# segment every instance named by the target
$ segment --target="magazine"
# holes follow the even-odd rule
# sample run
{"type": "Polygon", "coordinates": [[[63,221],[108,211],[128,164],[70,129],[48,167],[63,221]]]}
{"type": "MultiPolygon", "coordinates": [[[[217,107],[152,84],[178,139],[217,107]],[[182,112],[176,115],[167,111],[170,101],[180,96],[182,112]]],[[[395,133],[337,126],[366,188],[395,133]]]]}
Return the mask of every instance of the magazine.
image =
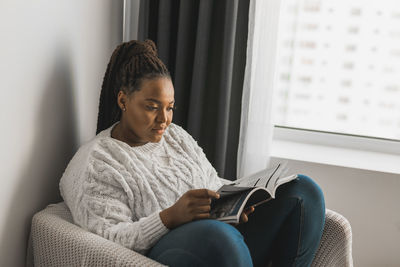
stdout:
{"type": "Polygon", "coordinates": [[[286,161],[276,165],[271,168],[268,168],[256,173],[234,181],[232,183],[224,185],[217,191],[220,195],[220,199],[214,199],[211,204],[210,217],[224,222],[237,224],[239,222],[242,211],[248,207],[253,206],[255,207],[269,201],[275,197],[275,193],[278,187],[297,178],[296,174],[287,176],[288,169],[286,161]]]}

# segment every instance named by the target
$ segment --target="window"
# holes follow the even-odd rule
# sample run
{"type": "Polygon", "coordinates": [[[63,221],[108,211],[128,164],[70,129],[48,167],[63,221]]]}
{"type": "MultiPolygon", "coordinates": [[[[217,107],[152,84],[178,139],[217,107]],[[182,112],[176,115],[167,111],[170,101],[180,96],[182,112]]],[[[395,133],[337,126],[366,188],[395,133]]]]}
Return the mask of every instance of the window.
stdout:
{"type": "Polygon", "coordinates": [[[364,1],[366,0],[285,0],[282,7],[279,25],[278,42],[277,74],[274,93],[274,123],[279,126],[396,140],[400,140],[400,3],[396,0],[364,1]]]}

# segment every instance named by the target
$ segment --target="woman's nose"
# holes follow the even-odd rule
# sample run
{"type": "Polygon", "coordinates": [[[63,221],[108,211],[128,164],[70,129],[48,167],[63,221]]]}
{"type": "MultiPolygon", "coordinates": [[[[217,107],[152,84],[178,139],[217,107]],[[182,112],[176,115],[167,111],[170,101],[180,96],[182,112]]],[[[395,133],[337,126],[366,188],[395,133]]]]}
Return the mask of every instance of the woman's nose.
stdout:
{"type": "Polygon", "coordinates": [[[160,122],[166,122],[167,120],[167,112],[163,109],[162,109],[158,112],[157,117],[157,121],[160,122]]]}

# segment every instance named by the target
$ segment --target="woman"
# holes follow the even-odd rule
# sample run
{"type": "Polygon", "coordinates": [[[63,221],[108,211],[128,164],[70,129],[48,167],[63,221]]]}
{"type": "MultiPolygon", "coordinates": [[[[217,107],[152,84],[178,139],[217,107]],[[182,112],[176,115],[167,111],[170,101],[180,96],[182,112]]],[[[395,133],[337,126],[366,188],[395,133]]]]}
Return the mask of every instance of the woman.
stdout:
{"type": "Polygon", "coordinates": [[[298,179],[278,188],[276,199],[258,207],[256,212],[248,218],[254,207],[242,213],[240,224],[235,226],[209,219],[210,201],[219,197],[216,191],[223,183],[197,143],[184,129],[172,123],[174,104],[174,89],[168,70],[158,57],[155,45],[151,40],[142,42],[132,41],[119,45],[113,53],[105,74],[100,99],[97,134],[95,138],[81,147],[70,162],[60,182],[60,191],[73,216],[75,222],[82,227],[112,241],[139,252],[159,262],[172,266],[264,266],[271,262],[277,266],[309,266],[319,243],[324,223],[324,202],[321,190],[310,178],[300,175],[298,179]]]}

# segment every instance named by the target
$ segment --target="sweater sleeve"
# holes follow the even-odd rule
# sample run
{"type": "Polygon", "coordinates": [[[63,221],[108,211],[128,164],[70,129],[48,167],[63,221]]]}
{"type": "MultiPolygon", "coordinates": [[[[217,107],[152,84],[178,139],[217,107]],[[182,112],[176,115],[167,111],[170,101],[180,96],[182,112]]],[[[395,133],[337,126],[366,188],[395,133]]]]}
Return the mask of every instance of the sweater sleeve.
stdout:
{"type": "Polygon", "coordinates": [[[85,229],[123,246],[143,254],[149,249],[165,234],[169,231],[162,222],[158,210],[146,217],[142,217],[136,220],[133,211],[134,194],[124,178],[124,172],[115,167],[111,164],[102,160],[92,158],[89,162],[84,181],[82,185],[80,200],[77,204],[73,215],[75,222],[85,229]]]}

